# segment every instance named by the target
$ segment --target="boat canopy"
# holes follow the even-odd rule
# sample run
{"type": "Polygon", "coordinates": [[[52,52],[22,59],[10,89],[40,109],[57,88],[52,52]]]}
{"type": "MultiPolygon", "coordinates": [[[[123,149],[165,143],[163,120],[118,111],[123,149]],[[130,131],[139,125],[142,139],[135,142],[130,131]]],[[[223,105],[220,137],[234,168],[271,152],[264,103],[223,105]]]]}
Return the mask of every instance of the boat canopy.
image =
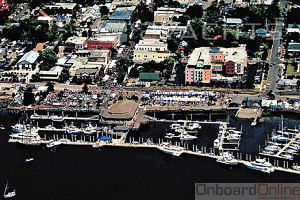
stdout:
{"type": "Polygon", "coordinates": [[[112,137],[105,136],[101,136],[99,139],[103,141],[111,141],[112,139],[112,137]]]}

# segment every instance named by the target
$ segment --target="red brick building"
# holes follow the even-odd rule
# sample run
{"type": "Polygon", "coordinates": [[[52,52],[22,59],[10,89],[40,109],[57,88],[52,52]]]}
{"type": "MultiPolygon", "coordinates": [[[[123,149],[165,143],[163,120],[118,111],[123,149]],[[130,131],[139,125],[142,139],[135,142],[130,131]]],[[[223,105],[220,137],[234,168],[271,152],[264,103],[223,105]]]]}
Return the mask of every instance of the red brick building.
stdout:
{"type": "Polygon", "coordinates": [[[111,48],[116,48],[116,47],[118,44],[118,37],[116,36],[106,36],[108,37],[103,36],[103,37],[96,38],[92,38],[87,41],[88,48],[89,50],[98,49],[107,50],[111,48]]]}
{"type": "Polygon", "coordinates": [[[230,60],[226,62],[226,65],[225,70],[226,74],[230,75],[234,75],[235,71],[235,62],[234,62],[230,60]]]}

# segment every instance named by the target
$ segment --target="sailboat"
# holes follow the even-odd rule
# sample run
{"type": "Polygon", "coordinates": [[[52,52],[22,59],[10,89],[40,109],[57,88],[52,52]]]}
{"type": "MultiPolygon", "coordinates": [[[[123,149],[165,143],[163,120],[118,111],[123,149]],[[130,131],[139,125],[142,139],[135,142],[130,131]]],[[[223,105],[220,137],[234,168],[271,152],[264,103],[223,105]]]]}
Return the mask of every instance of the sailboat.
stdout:
{"type": "Polygon", "coordinates": [[[8,188],[8,180],[5,188],[4,195],[3,195],[5,199],[7,198],[11,198],[15,196],[16,196],[16,190],[15,190],[11,192],[7,192],[8,188]]]}

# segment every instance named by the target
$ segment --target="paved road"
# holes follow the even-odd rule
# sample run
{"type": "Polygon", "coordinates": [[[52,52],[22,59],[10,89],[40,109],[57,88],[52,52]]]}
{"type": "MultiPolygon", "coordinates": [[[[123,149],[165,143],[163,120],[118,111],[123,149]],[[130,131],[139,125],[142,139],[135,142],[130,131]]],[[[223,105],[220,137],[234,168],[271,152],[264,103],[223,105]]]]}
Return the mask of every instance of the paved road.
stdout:
{"type": "MultiPolygon", "coordinates": [[[[279,60],[277,56],[278,50],[279,44],[280,46],[280,41],[282,33],[282,26],[283,20],[279,20],[282,18],[279,18],[277,22],[276,31],[274,34],[274,40],[273,45],[272,52],[270,60],[270,68],[268,80],[270,83],[269,91],[270,90],[272,90],[274,92],[276,88],[276,81],[278,78],[278,72],[279,68],[278,65],[281,61],[279,60]]],[[[285,0],[281,0],[283,6],[284,4],[285,6],[285,0]]],[[[268,88],[267,89],[268,91],[268,88]]]]}

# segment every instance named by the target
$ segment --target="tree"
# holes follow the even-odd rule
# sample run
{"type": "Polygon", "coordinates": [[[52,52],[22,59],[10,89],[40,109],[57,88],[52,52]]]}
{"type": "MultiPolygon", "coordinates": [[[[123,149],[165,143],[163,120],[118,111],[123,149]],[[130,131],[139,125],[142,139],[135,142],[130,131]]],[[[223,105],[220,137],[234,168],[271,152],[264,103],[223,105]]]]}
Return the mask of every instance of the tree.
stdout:
{"type": "Polygon", "coordinates": [[[89,90],[88,86],[86,84],[82,87],[82,91],[87,94],[89,90]]]}
{"type": "Polygon", "coordinates": [[[103,15],[101,18],[101,20],[105,20],[109,19],[109,16],[107,15],[103,15]]]}
{"type": "Polygon", "coordinates": [[[34,103],[34,93],[33,95],[32,90],[26,90],[24,93],[23,105],[26,106],[30,105],[34,103]]]}
{"type": "Polygon", "coordinates": [[[52,50],[51,49],[47,49],[45,50],[41,52],[40,51],[40,55],[39,59],[42,63],[39,65],[39,69],[41,70],[48,71],[53,67],[54,67],[56,63],[58,58],[57,57],[56,53],[52,50]]]}
{"type": "Polygon", "coordinates": [[[131,68],[129,75],[129,77],[138,78],[140,73],[139,72],[136,67],[132,67],[134,68],[131,68]]]}
{"type": "Polygon", "coordinates": [[[47,91],[48,93],[54,91],[54,87],[55,83],[54,82],[50,82],[50,81],[46,83],[46,86],[48,86],[47,91]]]}
{"type": "Polygon", "coordinates": [[[109,10],[106,6],[102,6],[100,9],[101,16],[108,15],[109,11],[109,10]]]}
{"type": "Polygon", "coordinates": [[[202,18],[203,12],[203,7],[200,5],[195,4],[189,7],[188,8],[184,14],[185,15],[189,16],[191,18],[202,18]]]}
{"type": "Polygon", "coordinates": [[[59,77],[59,82],[62,83],[66,81],[70,78],[70,74],[68,69],[64,68],[61,73],[59,77]]]}
{"type": "Polygon", "coordinates": [[[65,41],[70,37],[76,35],[77,35],[77,29],[78,27],[72,23],[69,23],[65,25],[64,28],[63,36],[62,36],[64,41],[65,41]]]}

